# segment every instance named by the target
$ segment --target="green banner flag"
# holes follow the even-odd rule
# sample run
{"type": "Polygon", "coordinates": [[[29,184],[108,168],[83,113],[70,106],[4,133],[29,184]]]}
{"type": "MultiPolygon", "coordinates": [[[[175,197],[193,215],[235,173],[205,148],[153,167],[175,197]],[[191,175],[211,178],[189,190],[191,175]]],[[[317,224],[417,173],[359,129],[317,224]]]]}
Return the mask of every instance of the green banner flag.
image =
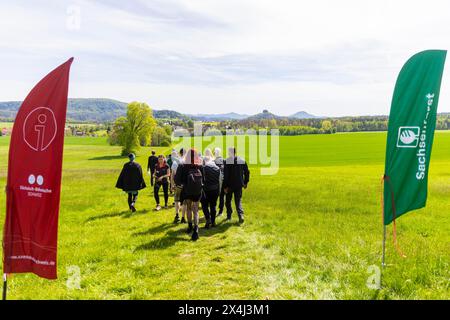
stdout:
{"type": "Polygon", "coordinates": [[[446,51],[440,50],[427,50],[419,53],[410,58],[403,67],[398,77],[393,96],[389,118],[384,181],[384,224],[388,225],[396,218],[409,211],[425,207],[427,196],[428,171],[436,122],[436,118],[440,87],[446,55],[446,51]]]}

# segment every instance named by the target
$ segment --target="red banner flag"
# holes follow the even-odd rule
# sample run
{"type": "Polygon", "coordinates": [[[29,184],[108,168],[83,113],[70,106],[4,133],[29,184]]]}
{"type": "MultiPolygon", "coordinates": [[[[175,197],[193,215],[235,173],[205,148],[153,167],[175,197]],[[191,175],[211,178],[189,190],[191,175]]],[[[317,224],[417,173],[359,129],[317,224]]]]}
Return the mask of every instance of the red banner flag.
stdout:
{"type": "Polygon", "coordinates": [[[22,104],[16,116],[12,133],[9,152],[8,174],[6,190],[7,194],[7,210],[4,231],[3,248],[4,252],[3,261],[3,267],[4,273],[20,273],[31,272],[41,277],[52,279],[57,279],[57,236],[60,195],[62,162],[67,103],[69,75],[70,68],[73,57],[49,74],[36,85],[22,104]]]}

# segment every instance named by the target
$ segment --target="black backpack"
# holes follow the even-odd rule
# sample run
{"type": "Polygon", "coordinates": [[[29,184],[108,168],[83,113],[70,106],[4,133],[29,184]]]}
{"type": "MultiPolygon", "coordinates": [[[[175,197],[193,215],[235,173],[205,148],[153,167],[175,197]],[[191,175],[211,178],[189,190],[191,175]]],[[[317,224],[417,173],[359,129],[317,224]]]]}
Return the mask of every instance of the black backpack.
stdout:
{"type": "Polygon", "coordinates": [[[202,180],[202,174],[199,168],[194,168],[189,170],[187,177],[186,194],[192,196],[197,196],[201,195],[203,185],[202,180]]]}

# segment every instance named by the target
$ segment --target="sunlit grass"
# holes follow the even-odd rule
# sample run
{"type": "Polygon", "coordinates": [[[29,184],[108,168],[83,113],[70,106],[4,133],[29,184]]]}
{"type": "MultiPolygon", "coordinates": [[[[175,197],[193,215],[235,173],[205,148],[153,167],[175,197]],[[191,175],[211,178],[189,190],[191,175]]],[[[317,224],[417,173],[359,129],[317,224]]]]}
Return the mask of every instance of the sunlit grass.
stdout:
{"type": "MultiPolygon", "coordinates": [[[[281,168],[276,176],[261,176],[257,167],[251,165],[251,182],[244,195],[245,225],[239,226],[234,219],[230,224],[220,220],[217,229],[200,231],[200,240],[193,243],[184,231],[185,225],[172,225],[173,210],[155,212],[151,189],[147,188],[139,196],[136,215],[127,211],[126,196],[114,187],[120,168],[126,159],[120,156],[120,147],[107,146],[105,138],[66,138],[59,232],[58,281],[44,281],[32,275],[15,275],[10,282],[10,298],[25,299],[253,299],[373,299],[414,299],[449,298],[450,256],[450,133],[437,133],[431,162],[428,207],[406,215],[398,220],[398,239],[407,259],[400,258],[393,247],[391,233],[388,240],[387,257],[388,266],[383,273],[383,286],[380,291],[367,288],[368,266],[380,264],[382,232],[380,205],[381,178],[384,162],[385,132],[291,137],[281,137],[281,168]],[[67,289],[68,266],[79,266],[81,273],[81,289],[67,289]]],[[[4,187],[6,179],[8,138],[2,137],[0,141],[0,187],[4,187]]],[[[138,154],[137,161],[145,167],[150,148],[144,148],[138,154]]],[[[0,199],[0,218],[3,224],[6,198],[2,192],[0,199]]],[[[169,153],[169,149],[157,148],[158,153],[169,153]]]]}

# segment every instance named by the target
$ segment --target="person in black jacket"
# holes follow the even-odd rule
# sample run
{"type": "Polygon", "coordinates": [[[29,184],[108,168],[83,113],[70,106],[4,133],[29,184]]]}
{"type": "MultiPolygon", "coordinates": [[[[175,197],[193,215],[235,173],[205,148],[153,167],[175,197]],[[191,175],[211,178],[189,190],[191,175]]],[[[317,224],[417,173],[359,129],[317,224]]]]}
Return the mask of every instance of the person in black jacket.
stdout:
{"type": "Polygon", "coordinates": [[[241,202],[242,198],[242,194],[243,188],[246,189],[249,182],[250,174],[247,163],[241,158],[236,156],[236,149],[232,146],[229,150],[229,157],[226,159],[224,169],[224,179],[223,184],[224,190],[226,194],[226,198],[227,220],[231,220],[232,211],[232,207],[231,203],[233,195],[234,196],[234,200],[240,224],[244,222],[244,213],[241,202]]]}
{"type": "Polygon", "coordinates": [[[155,185],[154,184],[154,176],[155,168],[158,162],[158,158],[155,154],[157,153],[153,150],[152,152],[151,150],[151,155],[148,159],[147,172],[150,174],[151,178],[151,186],[155,185]]]}
{"type": "Polygon", "coordinates": [[[135,162],[135,156],[132,152],[128,157],[130,161],[124,165],[116,184],[116,188],[122,189],[124,192],[128,193],[128,204],[131,211],[134,212],[136,211],[135,206],[139,190],[146,188],[145,180],[144,180],[141,166],[135,162]]]}
{"type": "Polygon", "coordinates": [[[215,226],[216,212],[216,206],[220,191],[220,170],[218,166],[214,163],[213,159],[209,156],[205,156],[203,160],[204,164],[203,165],[203,192],[201,202],[206,221],[205,228],[208,229],[215,226]]]}
{"type": "Polygon", "coordinates": [[[215,158],[214,160],[215,164],[219,167],[220,171],[220,186],[219,205],[219,209],[218,216],[222,215],[225,204],[225,194],[223,186],[223,180],[224,164],[224,160],[222,156],[221,155],[221,149],[217,147],[217,148],[214,149],[214,154],[215,158]]]}

